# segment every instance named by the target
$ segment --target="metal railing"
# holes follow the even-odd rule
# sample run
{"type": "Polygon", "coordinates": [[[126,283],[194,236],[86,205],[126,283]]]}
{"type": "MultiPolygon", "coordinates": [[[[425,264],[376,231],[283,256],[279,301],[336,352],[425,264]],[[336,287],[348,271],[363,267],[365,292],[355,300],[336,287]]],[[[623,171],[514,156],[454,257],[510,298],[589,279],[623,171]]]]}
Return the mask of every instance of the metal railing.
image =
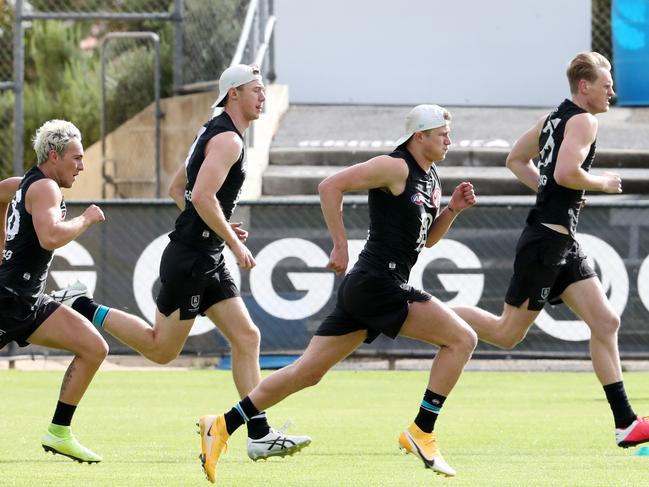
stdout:
{"type": "MultiPolygon", "coordinates": [[[[28,22],[47,20],[87,21],[92,20],[124,21],[128,22],[148,20],[173,23],[172,78],[173,93],[184,93],[215,89],[218,85],[216,72],[208,74],[213,80],[194,83],[185,83],[184,67],[188,67],[193,61],[195,70],[205,69],[203,63],[199,69],[200,59],[194,62],[192,49],[186,52],[184,32],[187,4],[213,10],[221,5],[206,0],[204,4],[198,0],[173,0],[171,9],[167,10],[170,2],[159,0],[144,3],[108,2],[102,11],[86,11],[82,3],[71,4],[62,0],[52,0],[37,10],[23,0],[15,0],[15,15],[13,39],[13,81],[6,80],[0,81],[0,90],[14,90],[13,135],[13,173],[20,176],[23,172],[24,156],[24,101],[25,27],[28,22]]],[[[264,76],[272,82],[275,78],[275,68],[273,46],[273,35],[275,23],[273,0],[251,0],[247,5],[245,19],[232,62],[256,63],[264,67],[264,76]]],[[[195,25],[192,32],[195,37],[197,31],[206,37],[201,40],[193,39],[199,47],[208,41],[214,44],[211,31],[195,25]]],[[[238,16],[239,4],[245,0],[232,0],[230,4],[230,13],[238,16]]],[[[225,28],[232,32],[237,26],[236,19],[229,19],[225,28]]],[[[218,17],[208,20],[221,22],[225,19],[218,17]]],[[[222,70],[225,66],[217,68],[222,70]]]]}
{"type": "MultiPolygon", "coordinates": [[[[273,82],[276,78],[275,71],[275,58],[273,46],[273,36],[276,19],[274,15],[274,0],[251,0],[248,6],[236,48],[229,64],[230,66],[242,63],[259,65],[265,78],[273,82]],[[269,61],[265,64],[266,56],[269,61]]],[[[213,80],[196,82],[185,84],[179,90],[185,93],[218,90],[218,79],[213,80]]]]}
{"type": "MultiPolygon", "coordinates": [[[[25,59],[24,28],[26,22],[41,20],[91,20],[132,21],[153,20],[173,22],[175,26],[177,44],[180,43],[180,47],[176,46],[175,51],[177,55],[182,48],[182,35],[177,34],[182,31],[182,16],[184,0],[173,0],[174,7],[172,11],[166,11],[166,6],[158,11],[138,12],[120,11],[117,4],[108,5],[106,11],[68,11],[64,5],[59,10],[41,11],[26,10],[24,0],[15,0],[14,51],[14,80],[11,84],[15,92],[14,111],[14,148],[13,169],[14,175],[22,175],[24,158],[23,145],[24,119],[24,63],[25,59]]],[[[181,85],[182,73],[182,63],[181,56],[175,55],[173,65],[173,85],[175,89],[181,85]]]]}

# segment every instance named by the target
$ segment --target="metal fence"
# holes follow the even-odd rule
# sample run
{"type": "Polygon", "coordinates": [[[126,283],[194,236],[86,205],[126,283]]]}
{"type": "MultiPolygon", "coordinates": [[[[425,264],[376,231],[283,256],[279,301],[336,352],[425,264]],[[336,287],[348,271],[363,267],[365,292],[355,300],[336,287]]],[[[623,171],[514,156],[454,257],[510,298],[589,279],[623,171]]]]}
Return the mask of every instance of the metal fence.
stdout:
{"type": "Polygon", "coordinates": [[[592,0],[591,15],[592,15],[591,46],[592,50],[598,52],[603,55],[613,63],[613,54],[611,36],[611,4],[612,0],[592,0]]]}
{"type": "MultiPolygon", "coordinates": [[[[226,261],[254,321],[261,330],[263,353],[294,353],[303,350],[314,331],[333,308],[339,279],[325,269],[331,244],[317,201],[276,204],[255,202],[241,205],[232,219],[242,220],[250,232],[248,244],[258,264],[251,272],[240,272],[231,254],[226,250],[226,261]]],[[[140,202],[105,202],[102,206],[107,216],[107,221],[92,228],[74,242],[56,252],[50,275],[49,287],[60,288],[78,279],[87,283],[97,301],[138,314],[151,323],[154,319],[160,257],[179,211],[170,203],[140,202]]],[[[456,221],[445,239],[430,249],[424,250],[411,274],[411,284],[426,290],[449,305],[476,305],[495,313],[502,312],[503,300],[511,276],[515,246],[529,207],[521,203],[489,203],[483,198],[479,206],[463,213],[456,221]]],[[[621,355],[625,358],[649,358],[649,205],[646,201],[612,205],[591,201],[581,217],[579,240],[600,276],[605,290],[614,308],[623,317],[619,338],[621,355]]],[[[546,307],[522,343],[512,350],[501,350],[480,342],[475,356],[504,357],[588,357],[589,330],[564,306],[546,307]]],[[[221,355],[229,352],[226,341],[205,318],[199,318],[184,349],[185,354],[221,355]]],[[[360,354],[392,356],[432,356],[434,347],[411,340],[380,338],[360,349],[360,354]]],[[[368,225],[367,203],[361,198],[345,206],[345,220],[350,246],[350,259],[355,260],[364,243],[368,225]]],[[[113,353],[133,353],[125,346],[107,335],[113,353]]],[[[69,204],[69,214],[79,214],[86,205],[69,204]]]]}
{"type": "Polygon", "coordinates": [[[14,83],[13,79],[14,65],[13,53],[14,37],[13,29],[14,21],[14,13],[4,1],[0,6],[0,178],[10,176],[13,162],[14,145],[13,143],[14,95],[13,91],[14,83]]]}
{"type": "MultiPolygon", "coordinates": [[[[34,25],[46,20],[64,22],[71,33],[82,22],[89,37],[82,41],[89,43],[88,52],[92,51],[93,37],[101,37],[112,31],[136,30],[152,32],[159,36],[161,44],[161,65],[162,97],[177,93],[216,88],[218,75],[232,62],[250,62],[264,59],[268,51],[270,62],[264,68],[266,72],[272,71],[271,39],[272,29],[267,32],[273,9],[273,0],[127,0],[116,2],[97,0],[15,0],[11,5],[4,1],[0,6],[0,124],[0,148],[7,159],[2,161],[5,174],[23,174],[24,146],[34,127],[25,126],[25,110],[38,103],[25,104],[25,63],[27,46],[25,40],[34,25]]],[[[135,101],[132,96],[116,97],[122,106],[113,105],[113,113],[129,113],[134,110],[141,110],[154,101],[153,95],[144,91],[135,101]]],[[[136,86],[144,77],[136,65],[122,73],[122,78],[131,77],[125,82],[136,86]]],[[[131,52],[123,56],[137,61],[138,51],[146,58],[139,46],[134,46],[131,52]]],[[[89,128],[81,127],[86,136],[95,135],[98,122],[89,128]]],[[[97,107],[87,107],[90,115],[101,110],[97,101],[97,107]]],[[[66,117],[65,107],[61,107],[57,116],[66,117]]],[[[87,88],[99,92],[99,80],[96,86],[87,88]]],[[[132,87],[130,94],[138,90],[132,87]]]]}

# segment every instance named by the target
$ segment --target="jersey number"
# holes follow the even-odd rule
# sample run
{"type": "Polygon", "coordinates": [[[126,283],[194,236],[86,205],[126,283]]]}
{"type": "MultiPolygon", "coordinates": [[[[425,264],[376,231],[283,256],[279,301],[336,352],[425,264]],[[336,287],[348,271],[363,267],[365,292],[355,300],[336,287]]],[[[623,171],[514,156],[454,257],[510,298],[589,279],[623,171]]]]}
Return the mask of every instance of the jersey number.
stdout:
{"type": "Polygon", "coordinates": [[[418,253],[422,250],[425,245],[428,235],[428,233],[433,221],[433,217],[428,213],[422,211],[421,223],[419,236],[416,242],[417,245],[415,249],[418,253]]]}
{"type": "Polygon", "coordinates": [[[20,222],[20,213],[18,209],[18,203],[20,203],[22,199],[22,189],[18,189],[12,201],[11,206],[11,213],[8,219],[7,223],[7,227],[6,240],[9,241],[13,240],[16,236],[18,234],[20,222]]]}

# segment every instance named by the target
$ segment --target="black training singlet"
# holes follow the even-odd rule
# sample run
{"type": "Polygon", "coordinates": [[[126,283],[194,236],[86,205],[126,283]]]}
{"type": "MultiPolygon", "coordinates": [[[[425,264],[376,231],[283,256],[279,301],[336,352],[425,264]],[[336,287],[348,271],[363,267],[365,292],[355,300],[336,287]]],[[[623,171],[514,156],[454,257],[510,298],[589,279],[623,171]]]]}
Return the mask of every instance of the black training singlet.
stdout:
{"type": "MultiPolygon", "coordinates": [[[[44,292],[48,270],[53,256],[53,251],[47,250],[41,247],[33,225],[32,215],[28,213],[25,207],[25,202],[27,191],[34,182],[48,177],[35,165],[24,176],[11,203],[8,213],[5,249],[3,253],[3,260],[0,266],[0,292],[7,292],[21,297],[33,305],[39,296],[44,292]]],[[[62,198],[61,205],[62,219],[66,217],[66,206],[62,198]]]]}
{"type": "MultiPolygon", "coordinates": [[[[201,250],[218,253],[223,249],[224,241],[212,230],[203,221],[192,204],[191,195],[196,179],[205,157],[205,150],[208,143],[211,138],[223,132],[234,132],[243,140],[241,135],[236,128],[229,115],[225,111],[201,127],[185,162],[185,168],[187,179],[187,184],[185,190],[185,208],[176,220],[175,229],[170,235],[170,239],[201,250]]],[[[241,153],[236,163],[232,165],[221,187],[216,194],[217,199],[226,219],[229,220],[236,206],[245,177],[244,156],[244,148],[241,153]]]]}
{"type": "Polygon", "coordinates": [[[419,253],[425,245],[429,230],[437,214],[441,198],[441,187],[434,163],[427,173],[420,167],[405,147],[401,146],[389,155],[394,158],[402,159],[407,163],[409,172],[404,191],[396,197],[381,189],[370,189],[368,198],[370,217],[370,224],[367,242],[359,257],[359,266],[388,270],[394,273],[404,282],[408,280],[411,268],[416,263],[419,253]]]}
{"type": "MultiPolygon", "coordinates": [[[[566,124],[571,117],[587,112],[571,101],[566,99],[549,115],[544,123],[539,142],[540,161],[538,166],[540,174],[539,184],[535,206],[530,212],[527,219],[527,223],[544,223],[561,225],[568,229],[571,235],[575,234],[577,226],[582,199],[585,191],[572,189],[557,184],[554,178],[555,168],[559,150],[563,141],[566,124]]],[[[593,162],[597,143],[593,142],[587,156],[580,167],[588,172],[593,162]]]]}

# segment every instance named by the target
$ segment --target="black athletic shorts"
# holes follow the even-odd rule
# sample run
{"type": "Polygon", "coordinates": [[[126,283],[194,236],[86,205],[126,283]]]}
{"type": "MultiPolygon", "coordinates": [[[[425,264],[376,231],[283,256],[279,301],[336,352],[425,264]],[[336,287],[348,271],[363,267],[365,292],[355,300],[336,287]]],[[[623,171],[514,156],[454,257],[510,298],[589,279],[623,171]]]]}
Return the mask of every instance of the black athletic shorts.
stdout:
{"type": "Polygon", "coordinates": [[[562,302],[560,296],[570,284],[592,277],[597,275],[588,263],[585,256],[576,240],[570,236],[562,234],[540,224],[533,224],[525,227],[518,241],[514,266],[514,272],[504,301],[508,304],[518,307],[529,298],[528,309],[537,311],[542,309],[546,302],[554,305],[562,302]]]}
{"type": "Polygon", "coordinates": [[[395,339],[407,317],[410,302],[418,302],[431,300],[432,296],[426,292],[415,288],[403,282],[389,272],[359,268],[354,268],[345,277],[339,287],[336,306],[333,312],[326,317],[314,334],[320,336],[339,336],[360,330],[368,330],[365,342],[370,344],[381,333],[395,339]]]}
{"type": "Polygon", "coordinates": [[[226,299],[239,296],[238,289],[225,265],[222,253],[212,254],[202,252],[187,246],[179,242],[171,241],[163,252],[160,265],[160,275],[161,287],[156,300],[158,310],[167,317],[176,310],[180,308],[180,319],[185,320],[195,318],[198,314],[202,314],[213,305],[226,299]]]}
{"type": "Polygon", "coordinates": [[[34,305],[18,296],[2,292],[0,295],[0,349],[10,342],[15,341],[19,346],[23,347],[29,344],[27,340],[34,332],[60,305],[60,304],[52,300],[50,296],[42,293],[34,305]]]}

